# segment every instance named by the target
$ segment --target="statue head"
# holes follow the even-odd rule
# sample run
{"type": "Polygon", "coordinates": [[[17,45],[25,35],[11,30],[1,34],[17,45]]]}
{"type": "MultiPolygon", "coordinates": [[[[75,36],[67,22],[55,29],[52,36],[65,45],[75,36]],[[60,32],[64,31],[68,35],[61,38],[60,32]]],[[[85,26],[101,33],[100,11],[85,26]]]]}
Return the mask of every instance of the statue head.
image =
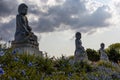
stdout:
{"type": "Polygon", "coordinates": [[[28,6],[25,4],[23,3],[19,5],[18,9],[18,13],[22,15],[26,15],[27,13],[28,6]]]}
{"type": "Polygon", "coordinates": [[[81,33],[80,32],[76,32],[75,36],[77,40],[78,39],[81,39],[81,33]]]}
{"type": "Polygon", "coordinates": [[[101,49],[104,49],[105,45],[106,44],[102,43],[100,45],[101,49]]]}

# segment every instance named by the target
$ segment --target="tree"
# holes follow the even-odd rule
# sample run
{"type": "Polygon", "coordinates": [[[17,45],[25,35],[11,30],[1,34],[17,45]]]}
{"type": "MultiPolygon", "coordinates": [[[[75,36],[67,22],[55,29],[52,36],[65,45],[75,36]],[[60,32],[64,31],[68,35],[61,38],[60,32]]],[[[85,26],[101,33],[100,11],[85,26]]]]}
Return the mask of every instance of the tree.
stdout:
{"type": "Polygon", "coordinates": [[[88,48],[86,51],[87,53],[88,59],[92,61],[97,61],[101,58],[100,57],[96,50],[88,48]]]}
{"type": "Polygon", "coordinates": [[[108,47],[106,50],[106,51],[108,54],[109,60],[117,63],[119,60],[120,62],[120,43],[116,43],[112,44],[109,46],[108,47]]]}

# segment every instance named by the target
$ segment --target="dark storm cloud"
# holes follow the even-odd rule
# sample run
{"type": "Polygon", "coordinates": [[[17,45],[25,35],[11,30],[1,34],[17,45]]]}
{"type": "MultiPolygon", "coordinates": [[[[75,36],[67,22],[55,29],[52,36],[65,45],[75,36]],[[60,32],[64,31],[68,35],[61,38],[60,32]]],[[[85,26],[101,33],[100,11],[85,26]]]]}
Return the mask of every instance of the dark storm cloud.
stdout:
{"type": "Polygon", "coordinates": [[[16,0],[12,1],[14,0],[0,0],[0,36],[2,36],[2,38],[6,41],[13,39],[14,35],[13,35],[15,31],[15,18],[11,17],[10,19],[7,17],[14,16],[15,16],[17,12],[16,13],[17,7],[15,7],[19,4],[18,3],[16,0]],[[3,18],[6,22],[3,23],[3,18]]]}
{"type": "Polygon", "coordinates": [[[47,15],[46,13],[40,17],[38,22],[33,25],[39,26],[34,29],[39,32],[39,31],[42,32],[51,32],[55,30],[55,28],[59,28],[61,24],[69,25],[70,26],[76,24],[76,21],[77,23],[79,18],[71,18],[72,15],[78,15],[80,12],[80,14],[84,14],[86,11],[85,5],[83,4],[78,0],[75,1],[71,0],[66,0],[65,4],[64,2],[63,5],[60,5],[49,7],[47,15]]]}
{"type": "MultiPolygon", "coordinates": [[[[83,2],[80,0],[67,0],[62,4],[64,5],[58,5],[50,7],[49,7],[47,15],[46,13],[40,17],[38,22],[34,22],[36,23],[34,25],[38,26],[34,29],[38,32],[51,32],[55,30],[55,29],[60,27],[61,23],[62,24],[69,26],[69,29],[76,30],[80,30],[82,32],[87,32],[95,28],[104,27],[109,26],[109,23],[106,22],[107,19],[111,17],[110,13],[104,10],[108,7],[107,6],[103,6],[99,7],[96,11],[94,11],[91,15],[86,8],[85,2],[83,2]]],[[[63,29],[64,31],[64,28],[63,29]]]]}
{"type": "Polygon", "coordinates": [[[9,20],[11,21],[3,24],[0,24],[0,38],[2,35],[3,40],[7,41],[12,40],[13,40],[14,35],[15,31],[15,18],[11,20],[9,20]]]}
{"type": "MultiPolygon", "coordinates": [[[[110,18],[112,16],[107,12],[105,10],[106,7],[104,6],[100,7],[95,11],[95,12],[91,14],[87,14],[79,16],[80,17],[78,21],[77,19],[75,26],[71,28],[75,29],[73,28],[79,28],[83,27],[86,28],[84,27],[91,28],[104,27],[109,26],[109,23],[106,22],[106,19],[110,18]]],[[[89,30],[89,29],[88,28],[88,30],[89,30]]]]}
{"type": "Polygon", "coordinates": [[[14,11],[16,10],[16,6],[18,5],[16,0],[12,1],[14,0],[0,0],[0,17],[6,17],[10,15],[12,15],[17,12],[14,11]]]}
{"type": "MultiPolygon", "coordinates": [[[[33,29],[35,31],[39,33],[46,32],[52,32],[56,30],[56,28],[59,29],[61,25],[61,24],[68,27],[69,26],[67,29],[71,29],[76,31],[87,32],[92,31],[92,29],[96,29],[97,28],[109,26],[109,23],[104,22],[111,17],[110,13],[109,13],[105,11],[106,7],[107,6],[102,6],[100,7],[95,11],[91,14],[89,12],[86,7],[85,2],[82,0],[65,0],[65,2],[61,5],[55,5],[53,6],[45,5],[41,7],[35,4],[29,4],[29,1],[27,0],[26,3],[28,5],[29,11],[28,15],[30,14],[34,14],[38,19],[38,21],[33,21],[34,20],[34,16],[32,21],[30,21],[28,22],[31,22],[30,25],[33,29]],[[47,11],[48,12],[44,12],[40,9],[46,9],[47,11]]],[[[13,16],[15,17],[17,13],[17,10],[18,6],[20,3],[15,0],[0,0],[0,19],[6,17],[13,16]]],[[[12,39],[14,37],[13,35],[15,31],[15,18],[12,19],[5,23],[1,23],[1,20],[0,23],[0,35],[9,38],[7,39],[12,39]],[[5,35],[6,34],[8,35],[5,35]]],[[[40,0],[44,3],[48,1],[49,0],[40,0]]],[[[62,30],[66,29],[65,27],[62,27],[61,31],[62,30]]],[[[60,0],[57,1],[60,2],[60,0]]]]}

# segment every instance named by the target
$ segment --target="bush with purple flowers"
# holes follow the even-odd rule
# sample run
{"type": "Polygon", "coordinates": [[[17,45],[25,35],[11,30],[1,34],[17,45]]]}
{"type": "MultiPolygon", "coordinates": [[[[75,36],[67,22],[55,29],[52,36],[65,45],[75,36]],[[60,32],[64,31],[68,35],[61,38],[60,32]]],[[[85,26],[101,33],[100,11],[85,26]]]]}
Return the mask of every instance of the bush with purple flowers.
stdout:
{"type": "Polygon", "coordinates": [[[0,69],[0,75],[3,75],[4,73],[4,71],[1,67],[0,69]]]}
{"type": "Polygon", "coordinates": [[[4,51],[0,51],[0,56],[4,56],[5,52],[4,51]]]}
{"type": "MultiPolygon", "coordinates": [[[[59,58],[52,58],[47,55],[43,57],[39,56],[31,55],[25,53],[21,54],[20,54],[16,52],[14,54],[12,53],[13,51],[14,50],[10,49],[5,52],[7,53],[2,56],[0,56],[0,65],[1,63],[0,70],[0,79],[5,80],[52,80],[50,79],[55,80],[103,80],[101,79],[108,80],[119,80],[120,76],[120,69],[118,64],[114,64],[110,62],[106,62],[100,61],[96,63],[96,66],[93,65],[93,64],[86,62],[70,63],[73,59],[69,57],[63,56],[62,56],[59,58]]],[[[74,62],[73,60],[72,62],[74,62]]]]}

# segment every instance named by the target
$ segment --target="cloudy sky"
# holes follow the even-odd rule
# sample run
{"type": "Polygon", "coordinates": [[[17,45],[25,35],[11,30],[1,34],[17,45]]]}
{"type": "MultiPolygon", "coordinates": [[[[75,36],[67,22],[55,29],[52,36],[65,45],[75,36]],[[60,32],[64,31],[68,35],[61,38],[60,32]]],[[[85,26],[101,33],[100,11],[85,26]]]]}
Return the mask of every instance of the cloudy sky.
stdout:
{"type": "Polygon", "coordinates": [[[29,22],[29,24],[32,28],[34,33],[38,36],[39,40],[39,46],[40,50],[45,51],[51,56],[61,56],[62,54],[67,56],[72,55],[74,54],[75,46],[74,42],[75,38],[74,36],[77,31],[81,32],[82,34],[82,44],[85,48],[99,49],[99,46],[102,41],[106,44],[106,48],[111,44],[113,43],[120,42],[120,36],[119,38],[120,30],[120,0],[13,0],[0,0],[0,35],[3,39],[5,41],[14,40],[14,36],[15,30],[16,25],[15,18],[18,13],[17,11],[18,5],[22,3],[26,3],[28,6],[28,15],[27,15],[29,22]]]}

